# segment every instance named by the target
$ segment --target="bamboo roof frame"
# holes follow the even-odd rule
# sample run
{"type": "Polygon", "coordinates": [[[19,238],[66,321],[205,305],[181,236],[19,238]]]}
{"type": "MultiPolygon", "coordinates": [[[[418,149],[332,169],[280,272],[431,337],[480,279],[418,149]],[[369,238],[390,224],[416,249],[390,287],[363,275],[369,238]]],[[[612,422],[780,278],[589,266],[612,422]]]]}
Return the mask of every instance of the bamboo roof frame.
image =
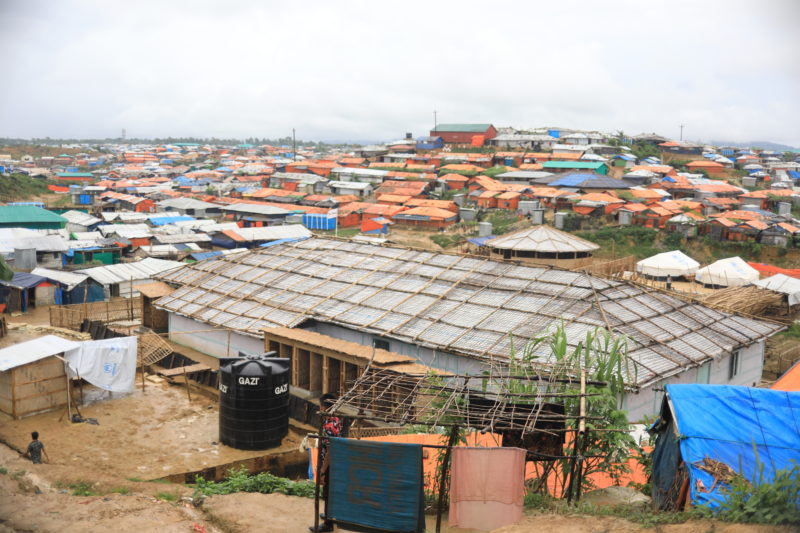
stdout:
{"type": "Polygon", "coordinates": [[[157,301],[158,308],[256,337],[268,326],[297,327],[309,318],[473,359],[489,364],[509,358],[509,332],[523,343],[545,332],[549,326],[561,321],[578,330],[599,327],[630,338],[630,357],[639,370],[636,386],[645,386],[739,347],[757,342],[781,329],[780,325],[707,308],[698,303],[623,281],[605,279],[578,272],[469,255],[459,255],[392,246],[378,246],[328,238],[314,238],[303,241],[194,263],[157,276],[164,281],[183,286],[157,301]],[[684,339],[687,335],[695,339],[690,346],[684,339]]]}

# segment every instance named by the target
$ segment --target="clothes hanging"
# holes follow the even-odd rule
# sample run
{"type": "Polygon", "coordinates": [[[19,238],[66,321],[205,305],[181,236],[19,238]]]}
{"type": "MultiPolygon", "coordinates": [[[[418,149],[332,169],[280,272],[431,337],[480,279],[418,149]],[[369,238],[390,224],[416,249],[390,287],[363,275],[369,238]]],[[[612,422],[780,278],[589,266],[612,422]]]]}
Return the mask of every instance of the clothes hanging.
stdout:
{"type": "Polygon", "coordinates": [[[422,446],[414,444],[375,442],[338,438],[330,438],[330,486],[327,516],[336,522],[357,526],[361,530],[373,529],[383,531],[411,533],[423,532],[425,528],[423,486],[422,446]]]}
{"type": "Polygon", "coordinates": [[[457,447],[452,450],[452,459],[450,489],[449,526],[490,531],[517,522],[522,518],[525,492],[524,483],[526,450],[516,448],[497,448],[457,447]]]}

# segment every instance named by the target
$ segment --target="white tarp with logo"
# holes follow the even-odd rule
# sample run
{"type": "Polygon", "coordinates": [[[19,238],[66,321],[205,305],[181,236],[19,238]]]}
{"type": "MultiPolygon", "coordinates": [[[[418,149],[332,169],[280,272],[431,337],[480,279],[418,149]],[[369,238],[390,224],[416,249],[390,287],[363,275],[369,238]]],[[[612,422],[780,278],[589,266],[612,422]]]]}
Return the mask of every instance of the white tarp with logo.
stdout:
{"type": "Polygon", "coordinates": [[[81,347],[65,352],[65,358],[68,362],[70,372],[73,376],[77,374],[83,379],[100,388],[114,392],[127,392],[133,390],[136,372],[137,354],[137,336],[132,336],[82,342],[81,347]]]}

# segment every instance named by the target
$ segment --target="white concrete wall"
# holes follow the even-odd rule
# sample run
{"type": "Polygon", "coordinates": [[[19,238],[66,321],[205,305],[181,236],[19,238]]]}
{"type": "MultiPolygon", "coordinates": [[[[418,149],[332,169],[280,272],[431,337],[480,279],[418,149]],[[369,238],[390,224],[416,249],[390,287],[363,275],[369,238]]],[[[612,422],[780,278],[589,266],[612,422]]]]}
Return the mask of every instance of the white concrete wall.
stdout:
{"type": "MultiPolygon", "coordinates": [[[[711,361],[708,383],[747,386],[756,386],[760,381],[763,367],[764,347],[764,340],[741,349],[739,357],[739,370],[733,378],[729,380],[729,374],[731,354],[729,353],[717,359],[711,361]]],[[[624,399],[623,408],[627,410],[629,420],[633,422],[642,422],[646,417],[653,418],[659,413],[664,393],[662,389],[668,384],[675,384],[698,383],[698,367],[693,367],[677,375],[662,380],[635,393],[628,393],[624,399]]]]}
{"type": "Polygon", "coordinates": [[[486,368],[480,361],[435,350],[372,334],[357,331],[337,325],[315,321],[311,326],[303,328],[339,339],[357,343],[366,346],[373,346],[373,339],[377,338],[389,342],[389,350],[394,352],[413,357],[420,363],[442,370],[461,373],[478,373],[486,368]]]}
{"type": "Polygon", "coordinates": [[[230,332],[230,345],[228,341],[229,337],[228,330],[211,326],[173,313],[169,313],[169,339],[177,343],[192,348],[201,352],[218,358],[227,357],[237,357],[240,350],[255,353],[264,353],[264,340],[234,332],[230,332]]]}

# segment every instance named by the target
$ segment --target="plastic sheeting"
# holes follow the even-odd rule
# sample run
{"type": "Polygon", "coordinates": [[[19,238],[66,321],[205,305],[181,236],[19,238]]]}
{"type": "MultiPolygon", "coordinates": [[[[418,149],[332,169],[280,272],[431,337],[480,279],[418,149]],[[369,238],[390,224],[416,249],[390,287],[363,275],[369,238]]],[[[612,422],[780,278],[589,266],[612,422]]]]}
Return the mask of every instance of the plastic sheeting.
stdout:
{"type": "Polygon", "coordinates": [[[663,277],[670,276],[674,277],[683,276],[688,276],[694,274],[700,266],[698,262],[681,252],[676,250],[658,254],[637,262],[636,267],[636,271],[644,275],[655,277],[663,277]]]}
{"type": "MultiPolygon", "coordinates": [[[[775,471],[790,466],[790,461],[800,459],[800,393],[727,385],[666,385],[678,431],[681,455],[689,470],[691,503],[695,505],[706,504],[716,508],[725,497],[725,485],[715,481],[713,476],[698,467],[706,457],[723,462],[752,482],[757,481],[758,471],[757,459],[763,466],[764,480],[774,479],[775,471]]],[[[659,464],[654,463],[654,469],[660,468],[659,464]]]]}
{"type": "Polygon", "coordinates": [[[762,288],[787,295],[788,303],[791,306],[800,304],[800,280],[783,274],[776,274],[765,279],[757,281],[753,284],[762,288]]]}
{"type": "Polygon", "coordinates": [[[116,392],[127,392],[133,389],[135,380],[137,356],[137,336],[131,336],[92,341],[86,341],[81,343],[80,347],[66,352],[65,357],[68,363],[71,375],[78,375],[90,383],[105,390],[116,392]]]}
{"type": "Polygon", "coordinates": [[[728,287],[747,285],[759,280],[759,272],[750,266],[743,260],[739,256],[719,260],[709,265],[698,270],[696,274],[696,280],[706,285],[714,285],[728,287]]]}
{"type": "Polygon", "coordinates": [[[414,444],[371,442],[339,438],[331,438],[330,443],[330,487],[327,514],[334,521],[387,532],[421,532],[425,530],[423,489],[422,446],[414,444]]]}

